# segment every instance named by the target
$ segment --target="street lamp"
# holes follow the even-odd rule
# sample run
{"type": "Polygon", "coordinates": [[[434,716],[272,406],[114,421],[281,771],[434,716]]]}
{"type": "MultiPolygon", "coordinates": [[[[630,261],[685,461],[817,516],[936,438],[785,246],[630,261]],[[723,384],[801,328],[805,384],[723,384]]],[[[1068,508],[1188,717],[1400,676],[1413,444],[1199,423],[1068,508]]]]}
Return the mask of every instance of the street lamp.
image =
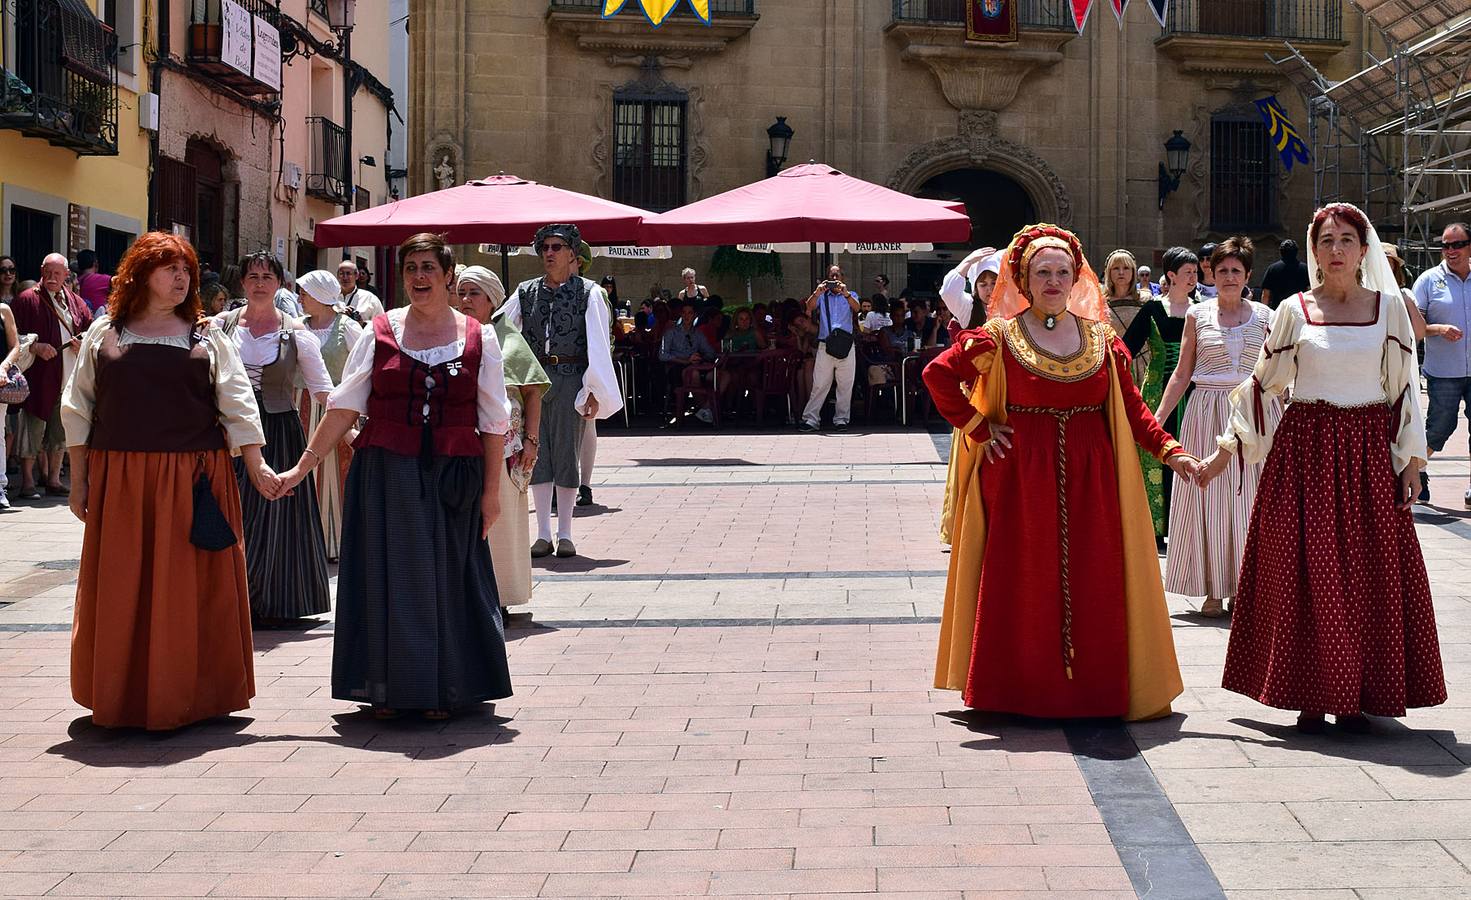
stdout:
{"type": "Polygon", "coordinates": [[[1160,163],[1158,173],[1159,207],[1162,211],[1167,196],[1178,188],[1180,179],[1187,167],[1188,157],[1192,145],[1189,140],[1183,137],[1182,130],[1173,130],[1173,136],[1164,143],[1167,161],[1160,163]]]}
{"type": "Polygon", "coordinates": [[[795,131],[787,124],[785,116],[778,116],[775,123],[766,129],[769,143],[766,159],[766,172],[768,178],[777,174],[787,158],[790,143],[795,131]]]}
{"type": "Polygon", "coordinates": [[[355,14],[356,0],[325,0],[326,11],[329,28],[335,33],[340,34],[352,30],[355,24],[355,14]]]}

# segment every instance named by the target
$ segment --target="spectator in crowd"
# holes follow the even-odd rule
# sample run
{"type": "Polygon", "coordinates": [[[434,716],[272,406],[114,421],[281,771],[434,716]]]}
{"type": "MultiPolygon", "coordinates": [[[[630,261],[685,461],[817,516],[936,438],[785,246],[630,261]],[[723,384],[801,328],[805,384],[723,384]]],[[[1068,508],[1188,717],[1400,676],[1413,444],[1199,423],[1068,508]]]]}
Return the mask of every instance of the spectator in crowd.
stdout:
{"type": "Polygon", "coordinates": [[[1392,244],[1386,244],[1383,249],[1396,283],[1399,287],[1411,320],[1417,342],[1423,342],[1427,327],[1426,322],[1417,305],[1413,292],[1408,289],[1404,264],[1399,255],[1398,248],[1392,244]]]}
{"type": "Polygon", "coordinates": [[[639,330],[648,330],[652,328],[653,324],[653,301],[646,299],[641,302],[639,312],[634,315],[635,323],[635,328],[639,330]]]}
{"type": "Polygon", "coordinates": [[[215,326],[201,322],[196,251],[178,235],[151,231],[134,242],[120,262],[118,282],[106,312],[87,333],[62,405],[73,478],[70,509],[85,524],[75,601],[70,678],[73,700],[90,710],[95,726],[171,729],[247,708],[254,688],[246,561],[239,539],[243,524],[231,452],[253,484],[272,494],[280,484],[261,456],[265,439],[244,367],[232,343],[215,326]],[[212,508],[220,527],[198,530],[202,511],[212,508]]]}
{"type": "Polygon", "coordinates": [[[1137,281],[1141,296],[1146,292],[1153,296],[1158,296],[1160,292],[1160,286],[1152,280],[1152,268],[1146,265],[1141,265],[1138,269],[1137,281]]]}
{"type": "Polygon", "coordinates": [[[696,326],[705,337],[711,347],[719,347],[727,329],[727,322],[722,307],[723,300],[717,295],[712,295],[702,306],[697,307],[698,315],[696,326]]]}
{"type": "Polygon", "coordinates": [[[1197,299],[1214,299],[1217,295],[1212,269],[1210,264],[1210,260],[1217,246],[1216,242],[1209,242],[1202,246],[1197,255],[1199,260],[1199,273],[1197,289],[1197,299]]]}
{"type": "Polygon", "coordinates": [[[819,430],[822,406],[836,383],[835,410],[833,420],[835,431],[846,431],[850,418],[857,358],[852,349],[856,313],[859,307],[858,296],[845,285],[841,266],[831,265],[825,281],[819,282],[805,304],[806,313],[817,315],[818,329],[812,389],[803,413],[801,430],[808,432],[819,430]],[[835,331],[846,331],[846,339],[836,339],[833,344],[836,349],[847,345],[839,357],[829,350],[829,339],[835,331]]]}
{"type": "Polygon", "coordinates": [[[1307,290],[1309,286],[1309,275],[1307,267],[1299,258],[1299,246],[1296,241],[1287,238],[1278,245],[1280,259],[1267,267],[1261,285],[1262,294],[1261,301],[1273,310],[1285,299],[1307,290]]]}
{"type": "Polygon", "coordinates": [[[619,297],[616,278],[610,274],[601,279],[600,284],[607,295],[614,319],[620,316],[628,315],[629,311],[625,309],[625,303],[619,297]]]}
{"type": "Polygon", "coordinates": [[[859,334],[866,334],[870,331],[869,324],[873,311],[873,303],[871,299],[865,298],[861,298],[859,306],[857,324],[859,334]]]}
{"type": "MultiPolygon", "coordinates": [[[[243,301],[244,292],[241,273],[237,264],[225,264],[219,274],[219,280],[225,287],[232,301],[231,306],[235,306],[234,301],[239,300],[243,301]]],[[[244,306],[243,302],[238,305],[244,306]]]]}
{"type": "Polygon", "coordinates": [[[817,327],[810,315],[803,311],[801,302],[793,298],[786,298],[780,305],[777,340],[778,346],[797,356],[798,362],[795,368],[791,393],[792,407],[796,409],[804,409],[812,390],[816,343],[817,327]]]}
{"type": "MultiPolygon", "coordinates": [[[[16,327],[14,315],[8,304],[0,302],[0,389],[9,385],[9,374],[11,367],[15,365],[20,351],[19,333],[16,327]]],[[[8,510],[10,506],[7,493],[8,481],[6,459],[0,459],[0,510],[8,510]]],[[[7,413],[7,405],[0,402],[0,446],[9,442],[3,439],[9,436],[6,425],[7,413]]]]}
{"type": "Polygon", "coordinates": [[[872,306],[877,309],[880,305],[887,306],[890,299],[889,294],[889,287],[890,283],[887,275],[883,273],[877,273],[874,277],[873,281],[875,288],[875,292],[871,298],[872,306]]]}
{"type": "Polygon", "coordinates": [[[8,255],[0,255],[0,303],[10,304],[17,297],[20,291],[17,265],[15,259],[8,255]]]}
{"type": "Polygon", "coordinates": [[[710,293],[706,287],[697,283],[697,272],[692,268],[687,267],[682,270],[681,275],[683,285],[676,295],[675,299],[680,302],[689,302],[695,304],[697,310],[701,308],[704,302],[710,298],[710,293]]]}
{"type": "Polygon", "coordinates": [[[96,252],[90,249],[82,249],[77,255],[78,277],[78,292],[94,313],[106,304],[112,281],[111,276],[100,272],[96,252]]]}
{"type": "Polygon", "coordinates": [[[341,291],[341,303],[356,316],[359,322],[368,325],[377,315],[384,313],[384,308],[380,300],[374,293],[358,286],[358,270],[355,262],[350,259],[343,259],[339,264],[336,272],[341,291]]]}
{"type": "Polygon", "coordinates": [[[357,287],[365,293],[377,296],[376,292],[373,288],[371,280],[371,271],[365,266],[358,268],[357,277],[357,287]]]}
{"type": "Polygon", "coordinates": [[[228,293],[218,279],[205,283],[200,290],[200,297],[203,317],[212,318],[224,312],[229,301],[228,293]]]}
{"type": "MultiPolygon", "coordinates": [[[[682,395],[684,389],[701,386],[703,378],[698,366],[715,362],[716,352],[702,331],[696,327],[694,304],[684,301],[679,308],[679,318],[676,324],[664,332],[659,351],[659,358],[664,367],[667,383],[676,394],[679,404],[683,404],[682,395]]],[[[706,407],[696,412],[699,419],[707,423],[713,421],[713,413],[706,407]]],[[[677,423],[679,410],[677,406],[676,417],[670,424],[677,423]]]]}
{"type": "Polygon", "coordinates": [[[21,498],[38,499],[43,492],[37,479],[44,476],[44,493],[55,496],[67,496],[68,490],[61,482],[61,463],[66,444],[61,419],[60,395],[72,373],[81,339],[92,322],[92,314],[82,299],[65,288],[68,266],[64,255],[53,253],[43,259],[40,285],[23,293],[11,304],[19,333],[38,335],[31,351],[36,359],[26,373],[31,393],[22,405],[18,439],[22,481],[21,498]]]}
{"type": "MultiPolygon", "coordinates": [[[[1464,405],[1466,415],[1471,419],[1471,341],[1466,338],[1471,328],[1471,225],[1456,221],[1445,227],[1441,236],[1442,262],[1421,274],[1413,286],[1416,303],[1426,322],[1425,352],[1423,368],[1427,381],[1429,403],[1425,423],[1430,456],[1443,450],[1446,442],[1456,429],[1457,419],[1464,405]]],[[[1421,471],[1419,501],[1429,502],[1429,477],[1421,471]]],[[[1464,505],[1471,509],[1471,488],[1464,495],[1464,505]]]]}

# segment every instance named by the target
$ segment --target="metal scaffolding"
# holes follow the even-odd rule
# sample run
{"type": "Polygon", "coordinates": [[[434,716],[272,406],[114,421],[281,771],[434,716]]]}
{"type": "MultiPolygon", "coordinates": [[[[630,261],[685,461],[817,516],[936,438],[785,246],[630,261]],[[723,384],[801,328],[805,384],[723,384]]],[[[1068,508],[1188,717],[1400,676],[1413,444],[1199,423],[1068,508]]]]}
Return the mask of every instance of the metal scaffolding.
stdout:
{"type": "Polygon", "coordinates": [[[1415,268],[1431,266],[1438,256],[1433,221],[1471,212],[1471,30],[1471,0],[1351,0],[1383,40],[1386,50],[1383,60],[1366,53],[1366,68],[1339,82],[1330,82],[1290,43],[1286,57],[1271,59],[1302,95],[1309,112],[1309,140],[1315,171],[1315,199],[1319,204],[1345,199],[1362,205],[1387,239],[1399,243],[1415,268]]]}

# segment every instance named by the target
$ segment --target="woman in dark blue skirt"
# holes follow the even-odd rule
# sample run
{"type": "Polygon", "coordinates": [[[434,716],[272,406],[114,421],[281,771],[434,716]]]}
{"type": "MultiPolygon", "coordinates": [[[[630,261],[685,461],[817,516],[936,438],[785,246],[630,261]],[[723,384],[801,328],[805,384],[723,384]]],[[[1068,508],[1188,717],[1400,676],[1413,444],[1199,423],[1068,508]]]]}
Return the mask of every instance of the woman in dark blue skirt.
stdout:
{"type": "Polygon", "coordinates": [[[406,241],[398,250],[409,307],[379,315],[353,350],[324,417],[296,466],[282,475],[283,492],[296,485],[365,414],[368,422],[356,439],[345,495],[332,680],[333,697],[371,705],[380,718],[413,709],[440,720],[459,708],[511,695],[503,628],[486,534],[499,513],[498,479],[509,416],[500,351],[493,330],[452,310],[453,253],[438,235],[419,234],[406,241]]]}

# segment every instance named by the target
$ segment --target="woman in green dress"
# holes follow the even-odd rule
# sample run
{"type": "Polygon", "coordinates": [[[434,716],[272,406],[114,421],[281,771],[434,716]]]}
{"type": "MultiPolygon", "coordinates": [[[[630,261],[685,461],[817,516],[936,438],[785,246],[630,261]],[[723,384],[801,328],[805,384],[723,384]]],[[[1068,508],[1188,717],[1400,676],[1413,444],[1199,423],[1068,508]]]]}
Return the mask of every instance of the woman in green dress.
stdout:
{"type": "Polygon", "coordinates": [[[498,594],[503,611],[508,607],[529,603],[532,591],[529,516],[527,489],[538,452],[542,399],[551,381],[517,327],[506,317],[494,315],[505,299],[506,291],[497,275],[481,266],[469,266],[460,271],[457,280],[458,307],[463,314],[484,324],[493,324],[502,354],[506,392],[512,417],[505,442],[506,463],[500,474],[500,515],[493,524],[488,537],[498,594]]]}
{"type": "MultiPolygon", "coordinates": [[[[363,327],[342,303],[339,284],[335,275],[323,269],[305,273],[297,281],[298,294],[304,314],[302,322],[317,338],[321,345],[323,360],[333,385],[339,384],[350,351],[364,333],[363,327]]],[[[322,462],[316,482],[319,498],[319,507],[328,561],[334,562],[338,560],[342,528],[343,489],[352,453],[351,444],[356,435],[354,428],[322,462]]],[[[325,412],[324,406],[308,395],[298,405],[307,435],[314,433],[325,412]]]]}
{"type": "MultiPolygon", "coordinates": [[[[1163,260],[1165,291],[1159,298],[1145,301],[1123,336],[1123,342],[1131,354],[1137,357],[1147,348],[1149,352],[1149,361],[1140,394],[1151,409],[1157,409],[1166,383],[1178,362],[1186,315],[1194,300],[1199,271],[1199,259],[1193,251],[1183,247],[1173,247],[1166,251],[1163,260]]],[[[1163,553],[1167,527],[1166,515],[1173,486],[1173,474],[1164,468],[1146,466],[1144,470],[1146,488],[1159,548],[1163,553]]],[[[1177,435],[1188,393],[1167,419],[1160,423],[1169,433],[1177,435]]]]}

